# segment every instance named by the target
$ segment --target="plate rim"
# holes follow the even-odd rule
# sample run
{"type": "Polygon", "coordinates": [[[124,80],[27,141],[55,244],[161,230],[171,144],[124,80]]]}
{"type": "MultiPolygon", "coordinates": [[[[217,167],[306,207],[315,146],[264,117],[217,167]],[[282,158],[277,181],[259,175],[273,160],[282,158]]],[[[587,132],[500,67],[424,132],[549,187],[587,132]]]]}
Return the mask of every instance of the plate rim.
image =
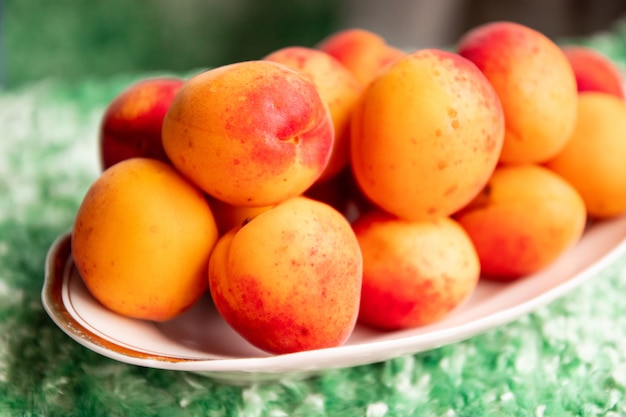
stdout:
{"type": "MultiPolygon", "coordinates": [[[[87,348],[109,358],[128,364],[154,368],[197,372],[212,376],[223,376],[227,379],[239,380],[243,374],[245,379],[254,374],[280,375],[310,373],[331,369],[343,368],[380,362],[404,355],[418,353],[464,340],[490,329],[499,327],[557,299],[577,287],[626,253],[626,234],[622,235],[618,243],[572,277],[531,299],[472,321],[422,334],[405,336],[400,338],[379,340],[365,343],[278,355],[240,358],[189,358],[148,353],[118,345],[92,332],[86,328],[72,315],[63,301],[63,293],[68,280],[68,270],[73,264],[71,253],[71,231],[66,231],[57,237],[51,245],[46,256],[44,284],[42,290],[41,299],[45,310],[56,325],[75,341],[87,348]],[[329,365],[326,355],[332,351],[332,361],[340,364],[329,365]],[[455,337],[446,336],[451,332],[455,337]]],[[[601,222],[626,222],[626,215],[601,222]]]]}

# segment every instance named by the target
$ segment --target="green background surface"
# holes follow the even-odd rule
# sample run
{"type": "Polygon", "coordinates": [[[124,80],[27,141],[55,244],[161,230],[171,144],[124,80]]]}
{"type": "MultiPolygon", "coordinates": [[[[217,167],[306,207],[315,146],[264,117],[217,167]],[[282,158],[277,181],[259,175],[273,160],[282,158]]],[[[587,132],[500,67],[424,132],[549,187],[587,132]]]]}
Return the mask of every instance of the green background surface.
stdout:
{"type": "MultiPolygon", "coordinates": [[[[155,72],[182,72],[221,61],[262,53],[261,42],[249,50],[225,51],[215,47],[172,63],[169,69],[152,60],[154,52],[142,31],[133,32],[125,17],[99,10],[98,2],[74,3],[76,16],[106,16],[134,34],[126,39],[133,54],[114,52],[111,36],[96,20],[84,21],[86,35],[103,41],[96,53],[84,53],[86,39],[76,38],[68,22],[66,43],[57,44],[57,36],[47,36],[45,18],[32,16],[33,22],[8,22],[28,0],[4,2],[3,29],[9,32],[3,43],[5,52],[12,52],[10,62],[4,61],[9,88],[0,90],[0,416],[346,416],[442,416],[626,416],[626,319],[623,312],[626,289],[626,258],[622,258],[570,294],[511,323],[452,345],[379,363],[325,372],[317,377],[301,381],[287,379],[263,385],[240,387],[225,385],[195,374],[136,367],[105,358],[72,341],[47,317],[40,300],[46,251],[55,238],[69,229],[85,191],[98,174],[97,131],[105,107],[113,97],[132,82],[155,72]],[[33,47],[32,39],[50,41],[33,47]],[[24,45],[23,50],[14,52],[17,43],[24,45]]],[[[580,40],[610,55],[623,67],[626,55],[623,25],[618,25],[608,32],[580,40]]],[[[299,32],[303,43],[320,38],[317,30],[299,32]]],[[[176,41],[167,54],[176,55],[176,41]]],[[[213,19],[209,32],[221,23],[213,19]]]]}
{"type": "Polygon", "coordinates": [[[337,27],[337,0],[272,0],[268,2],[251,0],[208,1],[202,0],[146,0],[136,1],[114,0],[4,0],[0,33],[2,45],[4,81],[7,86],[19,85],[38,79],[51,77],[70,81],[90,77],[100,77],[123,73],[154,71],[186,71],[193,68],[205,68],[240,60],[260,58],[275,49],[290,44],[311,46],[337,27]]]}

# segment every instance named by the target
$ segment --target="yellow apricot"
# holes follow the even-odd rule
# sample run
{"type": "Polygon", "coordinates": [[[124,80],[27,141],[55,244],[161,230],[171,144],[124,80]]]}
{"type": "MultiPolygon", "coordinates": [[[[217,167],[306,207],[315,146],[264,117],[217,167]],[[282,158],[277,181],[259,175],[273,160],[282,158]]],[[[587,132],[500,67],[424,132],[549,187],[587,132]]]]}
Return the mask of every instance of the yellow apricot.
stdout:
{"type": "Polygon", "coordinates": [[[498,161],[504,133],[504,120],[498,97],[484,75],[469,61],[453,53],[433,49],[414,52],[401,58],[370,84],[363,94],[353,113],[351,129],[351,161],[355,178],[366,196],[383,209],[405,219],[416,220],[447,216],[469,202],[484,186],[498,161]]]}
{"type": "Polygon", "coordinates": [[[148,158],[131,158],[118,163],[103,172],[88,190],[78,210],[72,232],[72,254],[77,269],[90,293],[106,307],[120,314],[135,318],[158,321],[171,319],[192,305],[206,289],[206,270],[210,253],[217,239],[217,229],[212,213],[202,192],[166,163],[148,158]]]}
{"type": "Polygon", "coordinates": [[[578,190],[584,200],[589,216],[597,218],[609,218],[626,212],[626,102],[607,93],[585,92],[579,94],[578,105],[578,117],[573,133],[565,147],[557,156],[547,162],[546,166],[563,177],[578,190]]]}

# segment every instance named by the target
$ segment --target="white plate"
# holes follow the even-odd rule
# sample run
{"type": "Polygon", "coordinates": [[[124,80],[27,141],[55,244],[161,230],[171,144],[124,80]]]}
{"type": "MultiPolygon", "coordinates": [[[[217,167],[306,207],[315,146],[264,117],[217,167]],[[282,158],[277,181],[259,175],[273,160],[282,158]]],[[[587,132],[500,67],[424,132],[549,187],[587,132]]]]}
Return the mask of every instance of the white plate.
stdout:
{"type": "Polygon", "coordinates": [[[158,324],[119,316],[103,307],[88,293],[72,261],[70,238],[68,234],[59,237],[50,248],[47,259],[42,299],[46,311],[57,325],[75,341],[100,354],[122,362],[148,367],[198,372],[224,382],[240,384],[279,379],[285,377],[306,377],[328,369],[348,367],[373,363],[404,355],[427,350],[462,340],[515,319],[549,302],[571,290],[595,274],[626,251],[626,216],[591,225],[578,243],[548,268],[539,273],[511,283],[480,282],[477,289],[467,301],[443,320],[433,325],[409,330],[385,332],[358,326],[346,344],[340,347],[273,356],[255,348],[233,331],[218,315],[207,296],[186,313],[170,322],[158,324]]]}

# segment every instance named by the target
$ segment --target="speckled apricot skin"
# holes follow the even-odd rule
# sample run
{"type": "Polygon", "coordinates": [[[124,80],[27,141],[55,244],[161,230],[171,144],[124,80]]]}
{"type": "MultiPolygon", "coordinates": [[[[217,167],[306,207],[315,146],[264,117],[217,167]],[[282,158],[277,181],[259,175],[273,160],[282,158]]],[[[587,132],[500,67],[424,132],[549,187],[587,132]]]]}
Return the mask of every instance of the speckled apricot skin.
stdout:
{"type": "Polygon", "coordinates": [[[163,120],[175,95],[184,83],[183,79],[172,77],[156,77],[138,81],[128,87],[114,98],[109,104],[103,115],[99,135],[99,146],[102,168],[105,169],[123,160],[135,157],[147,157],[170,163],[162,146],[161,133],[163,120]]]}
{"type": "Polygon", "coordinates": [[[176,96],[164,120],[162,133],[164,149],[174,166],[208,194],[229,204],[241,206],[266,206],[299,195],[318,179],[328,163],[334,140],[334,131],[329,109],[321,98],[314,83],[303,75],[285,65],[261,60],[234,63],[206,71],[189,79],[176,96]]]}
{"type": "Polygon", "coordinates": [[[269,54],[264,59],[284,64],[310,77],[316,86],[321,97],[327,104],[333,121],[335,136],[335,140],[329,162],[317,182],[325,181],[335,176],[349,164],[349,129],[351,112],[360,96],[363,88],[354,76],[340,62],[330,55],[320,50],[304,47],[292,46],[280,49],[269,54]]]}
{"type": "Polygon", "coordinates": [[[485,279],[512,281],[540,271],[553,262],[580,239],[586,223],[586,212],[584,203],[578,192],[565,180],[546,168],[535,164],[521,164],[509,166],[499,166],[483,191],[466,207],[454,216],[470,236],[479,256],[482,274],[485,279]]]}
{"type": "Polygon", "coordinates": [[[412,221],[402,220],[381,211],[377,210],[363,215],[352,224],[363,254],[363,282],[359,318],[360,323],[383,329],[394,330],[416,327],[434,323],[444,318],[472,294],[479,280],[480,268],[478,257],[471,241],[465,231],[453,220],[447,217],[423,221],[412,221]]]}
{"type": "Polygon", "coordinates": [[[217,239],[217,229],[212,213],[202,192],[166,163],[148,158],[133,158],[118,163],[102,173],[88,190],[78,210],[72,232],[72,255],[77,269],[90,293],[106,307],[122,315],[146,320],[165,321],[177,316],[193,304],[207,290],[206,273],[210,253],[217,239]]]}
{"type": "Polygon", "coordinates": [[[352,332],[357,319],[362,275],[362,260],[359,246],[349,224],[340,213],[325,204],[303,197],[296,197],[258,215],[243,227],[231,230],[219,240],[211,257],[209,267],[209,288],[217,309],[227,323],[254,346],[269,352],[277,354],[339,346],[345,342],[352,332]]]}
{"type": "Polygon", "coordinates": [[[543,163],[560,151],[564,146],[574,126],[576,115],[576,102],[577,88],[573,70],[561,49],[551,40],[541,33],[526,26],[511,22],[490,22],[476,27],[462,36],[457,45],[458,53],[476,64],[487,77],[499,96],[504,110],[506,131],[501,157],[501,163],[543,163]]]}
{"type": "Polygon", "coordinates": [[[351,160],[354,177],[366,196],[383,209],[405,219],[419,220],[450,215],[471,200],[486,183],[498,160],[503,141],[504,121],[499,99],[485,77],[471,62],[456,54],[434,49],[425,49],[407,55],[399,60],[370,84],[363,94],[353,113],[351,129],[351,160]]]}

